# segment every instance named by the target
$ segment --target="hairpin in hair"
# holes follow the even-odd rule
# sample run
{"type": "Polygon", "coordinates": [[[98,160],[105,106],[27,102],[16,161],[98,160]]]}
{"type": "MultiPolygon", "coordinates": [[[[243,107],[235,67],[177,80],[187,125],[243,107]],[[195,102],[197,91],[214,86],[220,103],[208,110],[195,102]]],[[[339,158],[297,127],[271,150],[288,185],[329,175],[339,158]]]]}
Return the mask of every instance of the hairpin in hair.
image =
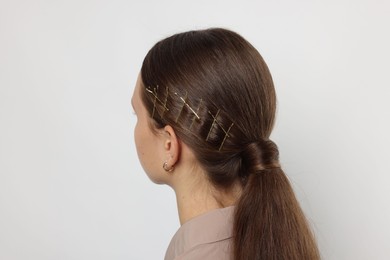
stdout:
{"type": "Polygon", "coordinates": [[[195,116],[199,121],[200,117],[197,112],[198,112],[199,108],[198,109],[196,113],[193,108],[188,104],[186,100],[187,98],[188,93],[186,92],[185,96],[184,98],[178,95],[179,94],[175,92],[174,94],[183,102],[183,104],[177,117],[175,121],[177,122],[181,114],[184,107],[184,106],[188,106],[187,107],[195,116]]]}
{"type": "Polygon", "coordinates": [[[167,94],[165,101],[166,102],[163,102],[158,98],[157,91],[159,87],[157,84],[156,88],[153,88],[153,90],[149,87],[145,88],[147,92],[151,93],[154,97],[153,105],[152,118],[154,118],[154,116],[156,108],[156,103],[157,101],[161,103],[163,105],[164,109],[163,114],[165,111],[169,111],[169,110],[166,106],[167,101],[168,97],[168,88],[166,88],[167,94]]]}
{"type": "Polygon", "coordinates": [[[220,112],[220,110],[219,108],[215,116],[209,111],[207,112],[213,117],[213,121],[208,133],[207,138],[206,136],[206,141],[208,141],[210,134],[214,126],[217,121],[216,119],[218,116],[220,112]]]}
{"type": "Polygon", "coordinates": [[[195,121],[195,119],[201,120],[200,119],[199,115],[198,117],[199,110],[201,106],[203,99],[200,99],[200,101],[197,109],[195,113],[192,109],[193,108],[190,108],[192,112],[193,112],[195,116],[194,116],[190,126],[189,128],[191,129],[193,124],[195,121]]]}
{"type": "Polygon", "coordinates": [[[187,91],[184,98],[178,95],[178,93],[174,92],[174,94],[180,98],[183,102],[183,103],[179,112],[176,118],[175,122],[177,123],[179,118],[180,118],[180,116],[185,105],[186,103],[187,105],[186,101],[187,97],[187,91]]]}
{"type": "Polygon", "coordinates": [[[225,134],[224,138],[219,148],[219,152],[221,150],[225,141],[227,137],[230,137],[229,132],[232,127],[233,127],[234,123],[232,123],[226,132],[221,126],[222,130],[226,133],[225,134]]]}
{"type": "Polygon", "coordinates": [[[206,141],[208,141],[209,137],[211,132],[214,127],[215,124],[217,124],[222,130],[225,134],[225,135],[222,142],[221,143],[218,150],[220,151],[222,148],[228,136],[229,137],[230,137],[229,133],[234,124],[234,123],[231,124],[227,130],[218,122],[217,118],[220,112],[220,110],[219,108],[215,116],[209,111],[208,112],[213,118],[213,122],[208,133],[207,138],[206,136],[206,141]]]}
{"type": "Polygon", "coordinates": [[[168,100],[169,92],[169,91],[168,87],[164,88],[166,89],[166,95],[165,100],[163,105],[164,109],[161,116],[162,118],[164,115],[165,111],[169,111],[169,110],[166,105],[168,100]]]}
{"type": "MultiPolygon", "coordinates": [[[[175,120],[176,124],[180,117],[185,106],[189,109],[194,116],[189,127],[190,130],[196,120],[200,120],[199,111],[202,105],[203,99],[201,99],[197,108],[196,111],[191,107],[187,101],[188,93],[186,92],[184,97],[180,96],[177,92],[174,92],[174,95],[178,97],[182,101],[182,105],[178,114],[175,120]]],[[[162,113],[161,118],[163,117],[165,112],[170,110],[167,106],[168,97],[170,96],[168,87],[166,87],[166,96],[163,102],[158,96],[158,92],[159,86],[157,85],[153,90],[150,86],[145,88],[147,92],[148,92],[154,96],[153,105],[152,119],[153,118],[156,110],[156,103],[159,102],[163,106],[164,110],[162,113]]],[[[228,129],[226,130],[217,119],[221,111],[219,108],[217,112],[214,116],[210,110],[207,112],[213,117],[213,121],[206,138],[206,143],[209,139],[213,129],[217,124],[221,128],[225,135],[220,145],[218,150],[221,150],[227,138],[230,137],[229,133],[234,124],[234,122],[230,125],[228,129]]]]}

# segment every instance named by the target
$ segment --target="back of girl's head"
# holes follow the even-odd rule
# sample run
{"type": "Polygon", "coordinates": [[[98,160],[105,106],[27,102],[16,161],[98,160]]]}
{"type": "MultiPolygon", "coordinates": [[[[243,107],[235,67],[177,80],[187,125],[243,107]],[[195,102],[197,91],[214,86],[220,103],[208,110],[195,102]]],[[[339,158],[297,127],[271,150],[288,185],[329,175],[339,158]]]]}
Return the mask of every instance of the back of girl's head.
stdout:
{"type": "Polygon", "coordinates": [[[143,100],[158,128],[169,124],[174,128],[181,140],[191,148],[202,165],[209,174],[211,180],[218,185],[229,185],[242,171],[238,168],[242,166],[240,154],[245,146],[255,141],[268,138],[271,132],[275,115],[276,98],[271,76],[265,63],[260,55],[253,46],[236,33],[222,29],[211,29],[200,31],[192,31],[175,35],[159,42],[153,47],[147,55],[142,66],[141,75],[144,86],[154,93],[143,91],[143,100]]]}
{"type": "Polygon", "coordinates": [[[234,259],[318,259],[318,252],[313,238],[288,181],[278,163],[278,150],[275,144],[269,139],[274,123],[276,107],[276,96],[271,76],[266,64],[256,49],[240,35],[229,30],[216,28],[197,31],[191,31],[174,35],[157,43],[145,57],[141,71],[141,77],[143,85],[142,100],[152,119],[152,129],[171,125],[179,138],[191,149],[210,180],[217,188],[227,189],[237,182],[244,188],[236,207],[234,230],[234,259]]]}

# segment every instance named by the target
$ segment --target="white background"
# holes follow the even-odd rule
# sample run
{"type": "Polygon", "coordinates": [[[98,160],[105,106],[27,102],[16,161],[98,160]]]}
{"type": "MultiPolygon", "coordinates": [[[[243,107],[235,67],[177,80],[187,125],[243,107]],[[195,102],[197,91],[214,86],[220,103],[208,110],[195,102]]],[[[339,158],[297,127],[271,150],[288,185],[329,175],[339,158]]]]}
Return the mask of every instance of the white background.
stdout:
{"type": "Polygon", "coordinates": [[[130,99],[143,58],[157,40],[180,31],[219,26],[237,31],[255,45],[268,63],[275,81],[279,102],[278,119],[273,136],[280,149],[282,163],[293,184],[300,201],[316,233],[323,259],[390,259],[390,169],[389,165],[390,101],[390,50],[390,3],[384,0],[272,1],[103,1],[81,0],[56,1],[0,0],[0,260],[93,259],[162,259],[170,239],[179,226],[174,194],[170,187],[153,185],[144,174],[137,159],[133,138],[133,129],[136,118],[131,114],[130,99]]]}

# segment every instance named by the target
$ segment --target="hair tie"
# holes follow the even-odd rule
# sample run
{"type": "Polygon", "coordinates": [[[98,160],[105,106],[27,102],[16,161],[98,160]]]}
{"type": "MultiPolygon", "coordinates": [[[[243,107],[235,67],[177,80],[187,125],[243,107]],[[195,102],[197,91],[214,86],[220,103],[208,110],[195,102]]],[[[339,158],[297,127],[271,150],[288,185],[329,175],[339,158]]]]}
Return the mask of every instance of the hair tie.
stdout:
{"type": "Polygon", "coordinates": [[[265,140],[261,140],[249,143],[245,148],[243,152],[243,159],[248,168],[249,172],[254,172],[263,171],[269,169],[281,168],[279,161],[279,154],[278,149],[276,145],[272,140],[267,139],[265,140]]]}

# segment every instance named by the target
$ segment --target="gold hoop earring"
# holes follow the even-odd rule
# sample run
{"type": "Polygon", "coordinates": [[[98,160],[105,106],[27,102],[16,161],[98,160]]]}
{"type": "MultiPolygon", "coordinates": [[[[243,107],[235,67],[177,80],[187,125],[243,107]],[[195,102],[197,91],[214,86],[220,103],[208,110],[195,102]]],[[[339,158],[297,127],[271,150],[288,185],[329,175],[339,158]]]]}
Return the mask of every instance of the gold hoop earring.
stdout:
{"type": "Polygon", "coordinates": [[[163,165],[163,169],[167,172],[172,172],[174,170],[174,166],[173,166],[170,168],[168,168],[167,162],[164,162],[163,165]]]}

